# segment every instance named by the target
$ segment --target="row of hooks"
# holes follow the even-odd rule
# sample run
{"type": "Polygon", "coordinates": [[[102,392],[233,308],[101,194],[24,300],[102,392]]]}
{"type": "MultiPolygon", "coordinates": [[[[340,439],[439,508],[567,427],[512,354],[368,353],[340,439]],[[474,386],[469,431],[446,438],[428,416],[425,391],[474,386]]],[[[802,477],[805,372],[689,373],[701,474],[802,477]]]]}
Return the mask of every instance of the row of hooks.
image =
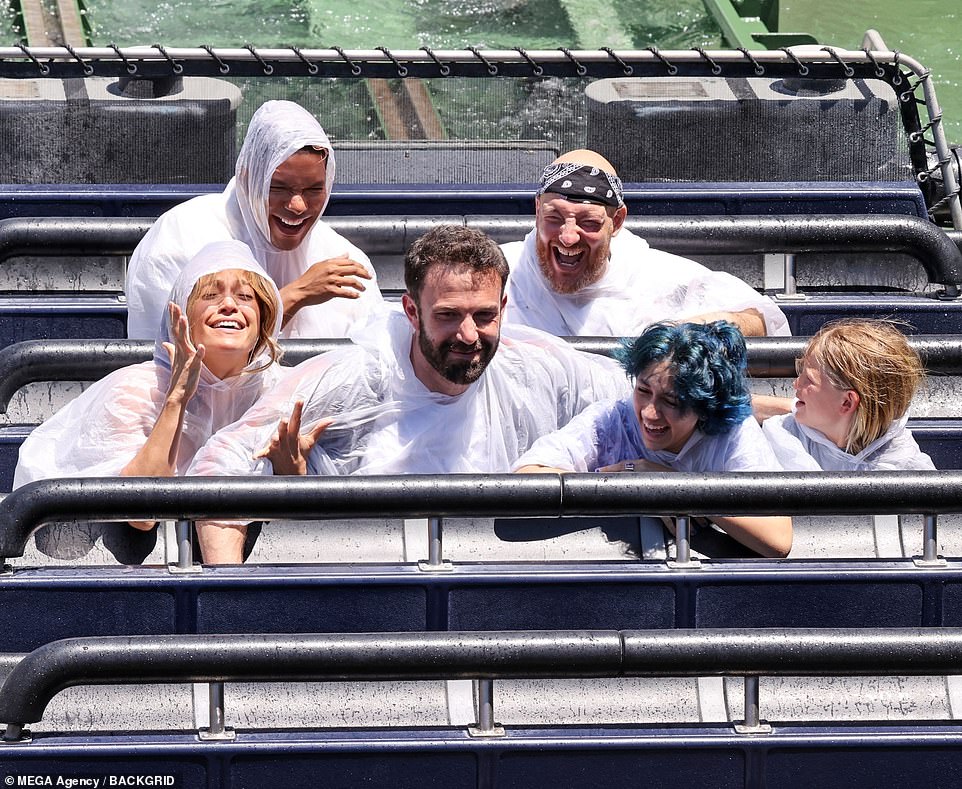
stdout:
{"type": "MultiPolygon", "coordinates": [[[[499,75],[499,64],[474,47],[466,47],[492,77],[499,75]]],[[[838,63],[846,77],[852,77],[856,72],[836,49],[828,46],[820,48],[838,63]]],[[[351,59],[342,47],[332,46],[332,50],[337,52],[350,69],[352,76],[360,76],[363,72],[361,63],[370,62],[351,59]]],[[[545,73],[544,65],[539,63],[523,48],[515,46],[515,50],[530,67],[533,76],[540,77],[545,73]]],[[[211,45],[200,45],[201,49],[217,64],[219,72],[226,77],[231,71],[231,65],[215,53],[211,45]]],[[[184,72],[183,65],[172,57],[163,45],[155,44],[150,47],[157,51],[169,64],[173,73],[178,76],[184,72]]],[[[379,46],[375,50],[382,52],[393,64],[399,77],[406,77],[410,70],[387,47],[379,46]]],[[[590,68],[577,59],[569,48],[559,47],[558,51],[573,65],[578,76],[586,76],[590,68]]],[[[709,66],[712,74],[720,75],[725,67],[716,61],[702,47],[694,47],[693,51],[709,66]]],[[[679,68],[653,45],[645,49],[664,65],[667,75],[678,74],[679,68]]],[[[631,76],[635,69],[608,46],[601,50],[620,68],[625,76],[631,76]]],[[[319,64],[307,58],[300,47],[287,46],[305,66],[309,75],[317,75],[320,70],[319,64]]],[[[451,65],[440,60],[431,48],[421,46],[422,51],[437,65],[439,76],[446,77],[452,74],[451,65]]],[[[779,48],[795,66],[800,77],[810,75],[810,67],[801,61],[796,53],[785,47],[779,48]]],[[[50,65],[39,60],[29,47],[17,43],[17,48],[36,65],[43,76],[50,75],[50,65]]],[[[264,75],[269,76],[275,72],[274,66],[263,57],[252,44],[244,47],[260,65],[264,75]]],[[[132,76],[138,74],[138,65],[121,51],[115,44],[107,45],[123,63],[127,72],[132,76]]],[[[744,46],[737,49],[759,77],[766,73],[765,67],[744,46]]],[[[89,60],[84,60],[71,45],[65,45],[65,49],[82,68],[85,75],[90,76],[95,72],[89,60]]],[[[876,77],[883,78],[888,74],[871,51],[861,50],[872,63],[876,77]]],[[[903,80],[899,64],[899,53],[895,51],[891,84],[898,86],[903,80]]]]}

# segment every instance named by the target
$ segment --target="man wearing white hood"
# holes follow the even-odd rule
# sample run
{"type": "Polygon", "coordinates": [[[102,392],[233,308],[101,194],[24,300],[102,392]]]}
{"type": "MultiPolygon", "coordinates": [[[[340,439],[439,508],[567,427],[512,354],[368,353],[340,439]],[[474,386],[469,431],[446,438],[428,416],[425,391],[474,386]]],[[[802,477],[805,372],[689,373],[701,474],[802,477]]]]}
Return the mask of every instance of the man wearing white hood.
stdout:
{"type": "MultiPolygon", "coordinates": [[[[464,473],[508,472],[516,459],[539,437],[558,429],[595,400],[622,397],[628,390],[627,378],[612,360],[577,351],[562,340],[526,327],[501,328],[507,266],[497,244],[479,231],[461,226],[438,226],[414,243],[406,256],[403,310],[387,312],[351,337],[356,345],[326,353],[300,364],[238,421],[212,437],[196,456],[188,473],[203,475],[464,473]]],[[[233,523],[202,523],[198,530],[204,558],[207,563],[239,563],[246,525],[233,523]]]]}
{"type": "Polygon", "coordinates": [[[651,323],[667,320],[707,323],[723,319],[733,323],[747,336],[790,334],[786,318],[773,301],[732,275],[711,270],[694,261],[649,247],[646,241],[623,227],[627,214],[622,185],[610,162],[591,150],[574,150],[559,157],[544,170],[535,203],[536,227],[523,241],[502,245],[511,270],[505,322],[525,324],[559,336],[638,336],[651,323]]]}
{"type": "Polygon", "coordinates": [[[318,121],[305,109],[290,101],[267,101],[254,113],[236,164],[235,175],[222,193],[200,196],[175,207],[159,217],[132,254],[127,274],[128,330],[129,338],[154,338],[166,307],[165,297],[178,273],[201,247],[212,241],[235,239],[244,242],[282,291],[284,322],[282,337],[345,337],[352,327],[361,323],[383,302],[368,256],[321,221],[336,176],[332,145],[318,121]]]}

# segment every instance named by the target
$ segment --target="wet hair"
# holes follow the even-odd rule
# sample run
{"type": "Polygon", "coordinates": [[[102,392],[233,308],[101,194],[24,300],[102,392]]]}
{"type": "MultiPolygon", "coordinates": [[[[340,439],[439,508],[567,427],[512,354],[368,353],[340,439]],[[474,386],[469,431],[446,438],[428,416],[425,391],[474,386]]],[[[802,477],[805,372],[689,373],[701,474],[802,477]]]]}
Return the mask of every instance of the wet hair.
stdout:
{"type": "Polygon", "coordinates": [[[454,268],[469,268],[477,277],[492,271],[499,277],[503,294],[509,271],[506,260],[497,243],[483,232],[475,229],[457,225],[438,225],[413,242],[405,257],[404,276],[406,289],[413,300],[418,303],[428,271],[435,266],[454,268]]]}
{"type": "Polygon", "coordinates": [[[673,324],[664,322],[651,325],[636,339],[623,341],[615,356],[630,377],[636,378],[651,366],[666,361],[673,377],[676,398],[681,408],[697,415],[697,428],[707,435],[726,434],[751,415],[751,400],[746,379],[747,355],[744,338],[736,326],[726,321],[718,321],[707,324],[689,323],[673,324]]]}
{"type": "Polygon", "coordinates": [[[222,271],[236,270],[244,281],[253,289],[259,309],[259,323],[258,338],[249,358],[254,359],[266,348],[268,356],[264,363],[253,369],[245,371],[250,373],[261,371],[280,359],[282,352],[273,335],[273,331],[281,305],[277,304],[275,289],[271,283],[259,274],[243,269],[233,269],[229,266],[222,270],[209,273],[201,276],[194,285],[187,300],[185,312],[189,313],[191,307],[203,289],[213,283],[222,271]]]}
{"type": "Polygon", "coordinates": [[[817,365],[834,388],[841,390],[854,390],[859,396],[859,403],[844,448],[849,454],[857,454],[887,431],[892,422],[901,418],[907,412],[915,393],[925,376],[925,369],[918,355],[909,345],[905,336],[892,322],[879,320],[843,319],[826,324],[811,338],[802,358],[817,365]]]}

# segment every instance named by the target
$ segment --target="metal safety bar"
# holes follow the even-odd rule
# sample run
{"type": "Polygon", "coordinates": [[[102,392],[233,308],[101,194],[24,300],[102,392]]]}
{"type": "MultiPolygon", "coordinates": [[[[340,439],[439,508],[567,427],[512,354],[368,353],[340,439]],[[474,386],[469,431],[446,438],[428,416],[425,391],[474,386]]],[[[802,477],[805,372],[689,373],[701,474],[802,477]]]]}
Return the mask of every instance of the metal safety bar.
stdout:
{"type": "Polygon", "coordinates": [[[123,47],[0,47],[4,75],[27,74],[41,76],[85,75],[83,65],[87,64],[96,75],[145,76],[160,74],[191,76],[262,76],[363,77],[379,76],[404,77],[514,76],[531,77],[536,66],[540,68],[539,76],[638,76],[698,73],[715,75],[726,73],[760,77],[759,71],[778,74],[782,68],[793,75],[815,78],[838,78],[846,68],[882,79],[894,79],[903,68],[921,78],[926,69],[912,58],[894,51],[850,50],[801,45],[783,50],[659,50],[653,47],[641,50],[510,49],[506,50],[460,49],[347,49],[336,47],[324,49],[232,47],[163,47],[156,45],[123,47]]]}
{"type": "MultiPolygon", "coordinates": [[[[646,239],[654,247],[677,254],[690,255],[817,252],[902,253],[916,258],[925,270],[930,283],[942,285],[948,298],[959,298],[962,285],[962,252],[952,238],[931,222],[914,216],[848,214],[844,215],[628,216],[626,226],[646,239]]],[[[141,218],[42,217],[0,219],[0,261],[20,255],[50,256],[69,254],[130,255],[153,221],[141,218]]],[[[463,224],[482,231],[501,243],[522,238],[533,226],[533,218],[525,216],[452,215],[435,217],[406,216],[390,217],[325,217],[326,223],[371,255],[394,255],[400,262],[411,242],[438,223],[463,224]]]]}
{"type": "MultiPolygon", "coordinates": [[[[630,474],[504,474],[392,475],[357,477],[253,477],[89,478],[40,480],[24,486],[7,495],[0,504],[0,559],[22,556],[30,535],[45,523],[68,520],[124,521],[154,519],[207,520],[252,520],[404,517],[408,518],[483,517],[511,518],[658,515],[700,517],[750,515],[861,515],[881,512],[935,514],[962,512],[962,471],[878,471],[874,472],[813,472],[630,474]]],[[[936,520],[932,517],[930,526],[934,545],[936,520]]]]}
{"type": "MultiPolygon", "coordinates": [[[[145,340],[50,339],[21,341],[0,349],[0,413],[5,413],[13,396],[20,388],[37,381],[84,381],[97,380],[122,367],[150,360],[154,351],[154,342],[145,340]]],[[[749,375],[758,378],[795,378],[795,360],[801,356],[809,337],[750,337],[746,339],[749,375]]],[[[928,372],[937,375],[962,375],[962,335],[912,335],[907,341],[919,354],[928,372]]],[[[292,366],[319,354],[352,344],[346,339],[313,340],[299,339],[280,339],[280,345],[284,352],[281,363],[292,366]]],[[[581,351],[611,356],[619,346],[619,340],[609,337],[565,337],[566,341],[581,351]]]]}
{"type": "MultiPolygon", "coordinates": [[[[16,743],[24,734],[24,724],[41,720],[51,699],[62,690],[77,685],[162,684],[191,682],[340,681],[479,679],[477,733],[496,734],[492,681],[498,679],[590,677],[743,676],[750,679],[764,676],[952,675],[962,671],[962,628],[761,628],[757,629],[500,631],[376,633],[117,636],[74,638],[51,642],[25,655],[11,671],[0,689],[0,721],[7,724],[3,740],[16,743]]],[[[751,682],[746,693],[745,726],[757,732],[761,717],[751,682]]]]}

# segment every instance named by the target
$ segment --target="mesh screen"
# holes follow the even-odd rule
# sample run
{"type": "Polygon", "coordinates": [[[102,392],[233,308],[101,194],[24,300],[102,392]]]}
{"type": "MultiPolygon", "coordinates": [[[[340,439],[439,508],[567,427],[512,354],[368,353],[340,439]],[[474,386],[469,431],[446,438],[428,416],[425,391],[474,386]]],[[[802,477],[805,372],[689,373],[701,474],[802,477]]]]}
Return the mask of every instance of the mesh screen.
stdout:
{"type": "Polygon", "coordinates": [[[852,80],[835,83],[758,79],[686,78],[597,80],[550,78],[452,78],[428,80],[217,78],[190,77],[170,83],[122,82],[101,77],[84,80],[0,80],[0,136],[6,143],[0,154],[0,183],[225,183],[232,174],[234,159],[252,112],[265,100],[284,97],[301,103],[319,118],[339,151],[339,183],[430,184],[529,183],[537,179],[541,167],[561,151],[590,146],[610,158],[626,182],[693,181],[899,180],[912,178],[895,93],[881,80],[852,80]]]}

